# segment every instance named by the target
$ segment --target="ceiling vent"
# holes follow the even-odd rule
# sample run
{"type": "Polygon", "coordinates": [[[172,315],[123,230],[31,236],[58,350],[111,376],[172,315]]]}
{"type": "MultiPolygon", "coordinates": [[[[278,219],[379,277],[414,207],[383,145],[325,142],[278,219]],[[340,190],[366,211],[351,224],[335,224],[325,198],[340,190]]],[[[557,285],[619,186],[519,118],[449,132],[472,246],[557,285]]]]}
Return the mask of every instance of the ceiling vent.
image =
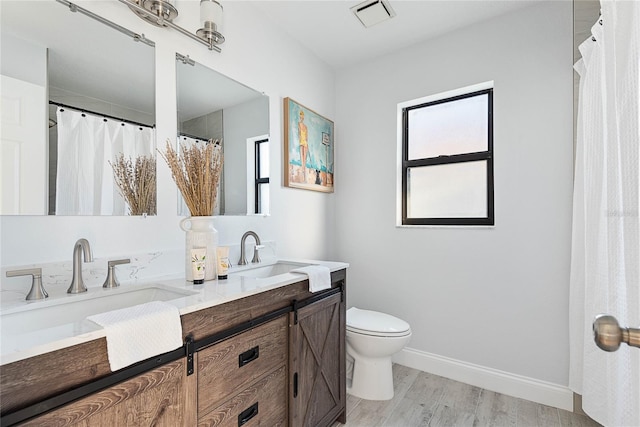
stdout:
{"type": "Polygon", "coordinates": [[[375,0],[373,1],[369,0],[351,8],[352,11],[360,21],[367,28],[391,18],[396,15],[387,0],[375,0]]]}

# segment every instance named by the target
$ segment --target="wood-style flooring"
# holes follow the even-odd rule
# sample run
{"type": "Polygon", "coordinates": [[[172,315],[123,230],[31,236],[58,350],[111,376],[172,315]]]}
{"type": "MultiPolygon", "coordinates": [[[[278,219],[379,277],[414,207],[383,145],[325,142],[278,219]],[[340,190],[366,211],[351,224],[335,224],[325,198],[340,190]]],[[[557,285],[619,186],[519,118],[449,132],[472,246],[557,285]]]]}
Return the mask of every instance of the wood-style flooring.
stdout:
{"type": "MultiPolygon", "coordinates": [[[[399,427],[428,426],[462,426],[561,427],[599,427],[598,423],[585,416],[521,399],[497,393],[403,366],[394,363],[393,367],[395,395],[393,399],[388,401],[374,401],[364,400],[348,395],[347,402],[347,427],[372,427],[376,426],[399,427]]],[[[343,426],[337,422],[334,427],[343,426]]]]}

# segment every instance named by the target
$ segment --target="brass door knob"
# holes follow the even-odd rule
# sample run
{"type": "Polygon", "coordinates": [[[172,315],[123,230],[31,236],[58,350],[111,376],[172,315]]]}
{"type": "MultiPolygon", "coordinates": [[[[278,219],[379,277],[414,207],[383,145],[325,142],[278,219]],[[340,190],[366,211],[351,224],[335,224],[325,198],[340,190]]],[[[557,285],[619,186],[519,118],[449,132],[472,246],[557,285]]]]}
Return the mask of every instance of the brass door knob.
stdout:
{"type": "Polygon", "coordinates": [[[617,319],[613,316],[604,314],[600,314],[595,317],[593,324],[594,339],[599,348],[606,351],[612,352],[617,350],[622,342],[634,347],[640,348],[640,329],[620,327],[617,319]]]}

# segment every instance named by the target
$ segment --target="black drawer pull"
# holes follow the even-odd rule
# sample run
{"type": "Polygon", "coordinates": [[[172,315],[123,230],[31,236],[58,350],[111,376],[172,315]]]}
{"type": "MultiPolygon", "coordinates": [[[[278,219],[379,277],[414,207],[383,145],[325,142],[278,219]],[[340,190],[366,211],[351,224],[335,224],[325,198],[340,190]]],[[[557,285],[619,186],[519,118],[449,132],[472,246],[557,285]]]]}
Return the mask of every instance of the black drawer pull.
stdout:
{"type": "Polygon", "coordinates": [[[257,346],[253,348],[244,352],[239,355],[239,367],[241,367],[255,360],[259,357],[259,346],[257,346]]]}
{"type": "Polygon", "coordinates": [[[258,402],[257,402],[242,412],[238,415],[238,427],[242,426],[258,414],[258,402]]]}
{"type": "Polygon", "coordinates": [[[296,372],[293,377],[293,397],[296,398],[297,398],[298,392],[298,373],[296,372]]]}

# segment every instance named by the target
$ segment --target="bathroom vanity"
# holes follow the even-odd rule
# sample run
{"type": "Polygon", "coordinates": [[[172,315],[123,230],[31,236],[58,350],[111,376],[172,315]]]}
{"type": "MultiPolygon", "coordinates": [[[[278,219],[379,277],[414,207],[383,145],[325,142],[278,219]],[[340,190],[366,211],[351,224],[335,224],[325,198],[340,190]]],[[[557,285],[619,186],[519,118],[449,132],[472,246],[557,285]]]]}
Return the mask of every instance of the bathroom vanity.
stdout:
{"type": "MultiPolygon", "coordinates": [[[[179,300],[184,347],[111,373],[108,362],[106,338],[95,336],[99,331],[77,335],[74,339],[83,342],[13,361],[0,367],[0,397],[3,425],[85,425],[250,426],[329,426],[335,421],[346,422],[345,321],[346,264],[331,262],[331,288],[311,294],[306,276],[288,273],[265,278],[231,275],[228,281],[206,282],[200,293],[179,300]]],[[[180,279],[166,283],[197,290],[180,279]]]]}

